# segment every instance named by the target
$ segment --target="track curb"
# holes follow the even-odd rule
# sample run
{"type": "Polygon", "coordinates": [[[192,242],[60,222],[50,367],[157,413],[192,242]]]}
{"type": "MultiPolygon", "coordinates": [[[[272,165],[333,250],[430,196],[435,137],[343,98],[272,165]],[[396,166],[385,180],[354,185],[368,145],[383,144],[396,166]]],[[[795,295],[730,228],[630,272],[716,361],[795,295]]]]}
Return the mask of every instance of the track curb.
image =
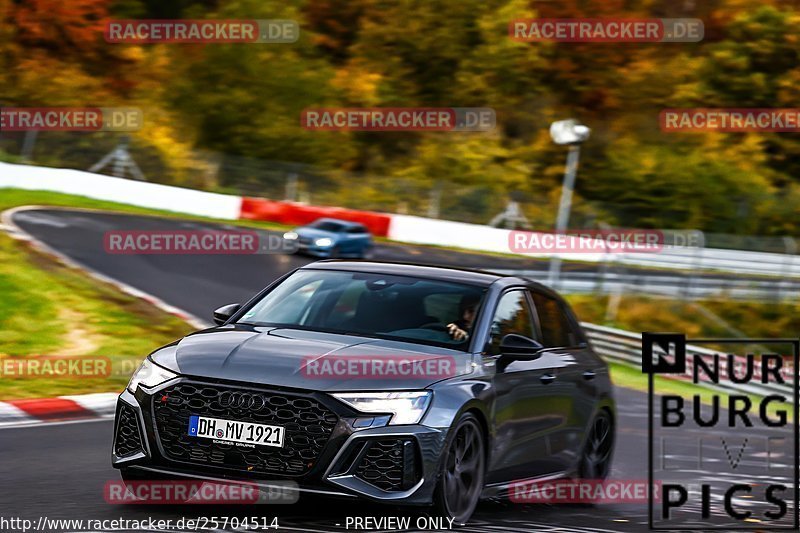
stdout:
{"type": "Polygon", "coordinates": [[[52,398],[26,399],[0,402],[0,428],[11,425],[36,425],[42,423],[80,420],[113,417],[118,394],[113,392],[107,393],[97,393],[82,395],[63,396],[52,398]]]}

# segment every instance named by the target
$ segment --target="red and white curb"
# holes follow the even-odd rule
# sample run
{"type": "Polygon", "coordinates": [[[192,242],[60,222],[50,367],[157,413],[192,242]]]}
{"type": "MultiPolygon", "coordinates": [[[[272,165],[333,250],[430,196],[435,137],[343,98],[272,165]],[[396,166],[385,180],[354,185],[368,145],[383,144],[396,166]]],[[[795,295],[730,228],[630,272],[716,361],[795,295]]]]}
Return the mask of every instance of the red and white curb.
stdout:
{"type": "Polygon", "coordinates": [[[90,419],[109,418],[114,416],[118,393],[94,393],[94,394],[63,396],[51,398],[13,400],[0,403],[0,427],[12,425],[35,425],[41,423],[90,419]]]}

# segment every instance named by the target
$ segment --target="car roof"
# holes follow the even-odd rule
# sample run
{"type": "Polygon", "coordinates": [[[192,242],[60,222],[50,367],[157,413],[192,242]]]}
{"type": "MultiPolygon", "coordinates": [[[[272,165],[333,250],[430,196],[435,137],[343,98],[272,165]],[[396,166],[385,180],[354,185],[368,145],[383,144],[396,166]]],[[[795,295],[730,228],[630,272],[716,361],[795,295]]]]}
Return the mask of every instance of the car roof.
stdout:
{"type": "Polygon", "coordinates": [[[363,226],[363,224],[346,220],[334,218],[327,217],[323,217],[312,221],[311,224],[319,222],[331,222],[339,224],[343,226],[349,227],[358,226],[363,226]]]}
{"type": "Polygon", "coordinates": [[[323,260],[306,265],[300,269],[315,269],[353,271],[385,274],[390,275],[405,275],[441,281],[463,282],[487,286],[499,281],[505,282],[509,285],[518,284],[523,284],[536,287],[547,293],[553,293],[550,289],[534,281],[522,277],[476,269],[398,262],[370,261],[335,260],[323,260]]]}

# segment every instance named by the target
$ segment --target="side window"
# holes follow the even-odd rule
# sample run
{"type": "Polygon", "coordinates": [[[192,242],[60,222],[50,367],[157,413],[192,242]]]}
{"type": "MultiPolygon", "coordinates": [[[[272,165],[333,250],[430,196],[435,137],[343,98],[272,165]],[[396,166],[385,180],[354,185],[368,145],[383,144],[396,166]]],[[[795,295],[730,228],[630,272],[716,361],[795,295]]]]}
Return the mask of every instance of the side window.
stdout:
{"type": "Polygon", "coordinates": [[[501,297],[492,320],[490,345],[491,352],[494,356],[500,353],[499,346],[502,339],[507,334],[514,333],[535,338],[532,316],[523,290],[515,290],[507,293],[501,297]]]}
{"type": "Polygon", "coordinates": [[[534,292],[531,292],[542,332],[542,342],[545,347],[558,347],[575,346],[578,342],[579,337],[573,329],[570,321],[564,312],[560,303],[556,300],[545,295],[534,292]]]}

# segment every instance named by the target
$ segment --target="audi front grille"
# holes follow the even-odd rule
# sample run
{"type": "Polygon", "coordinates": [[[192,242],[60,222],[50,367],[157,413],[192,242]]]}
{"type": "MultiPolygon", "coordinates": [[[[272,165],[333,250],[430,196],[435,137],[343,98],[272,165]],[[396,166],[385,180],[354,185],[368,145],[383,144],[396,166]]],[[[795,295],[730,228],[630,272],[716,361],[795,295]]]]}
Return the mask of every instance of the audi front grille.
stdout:
{"type": "Polygon", "coordinates": [[[158,438],[166,458],[173,461],[221,467],[233,470],[294,476],[304,475],[314,466],[338,421],[336,415],[313,398],[280,392],[238,389],[213,385],[183,382],[169,387],[153,396],[152,400],[158,438]],[[211,439],[188,436],[189,418],[195,415],[284,427],[285,440],[282,448],[263,446],[243,448],[227,444],[217,444],[211,439]]]}

